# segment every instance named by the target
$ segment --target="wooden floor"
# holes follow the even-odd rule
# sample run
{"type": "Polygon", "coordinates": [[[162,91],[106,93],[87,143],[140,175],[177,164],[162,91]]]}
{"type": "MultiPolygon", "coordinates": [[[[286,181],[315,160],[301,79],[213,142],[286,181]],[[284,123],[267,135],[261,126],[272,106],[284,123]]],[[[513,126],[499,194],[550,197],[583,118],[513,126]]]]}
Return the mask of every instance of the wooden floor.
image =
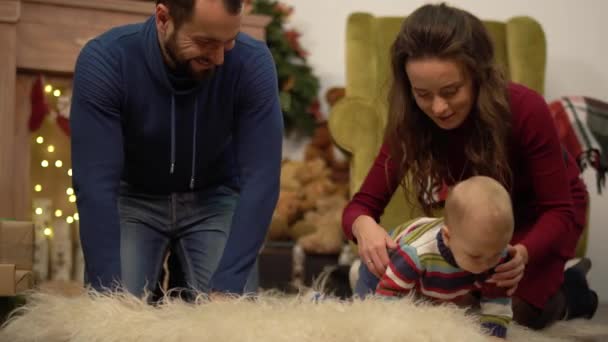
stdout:
{"type": "Polygon", "coordinates": [[[608,303],[601,303],[598,308],[597,312],[592,321],[598,323],[605,325],[608,325],[608,303]]]}
{"type": "MultiPolygon", "coordinates": [[[[603,325],[608,325],[608,303],[601,303],[598,308],[594,317],[592,320],[592,322],[603,325]]],[[[595,342],[604,342],[607,340],[604,338],[598,338],[591,341],[595,342]]]]}

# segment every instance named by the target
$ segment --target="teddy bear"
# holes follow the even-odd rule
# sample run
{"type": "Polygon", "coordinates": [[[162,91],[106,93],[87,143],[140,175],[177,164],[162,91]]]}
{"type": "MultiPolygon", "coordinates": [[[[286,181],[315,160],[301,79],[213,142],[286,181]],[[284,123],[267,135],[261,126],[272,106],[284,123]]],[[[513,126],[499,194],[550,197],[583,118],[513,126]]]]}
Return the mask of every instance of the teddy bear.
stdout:
{"type": "Polygon", "coordinates": [[[301,194],[301,200],[300,204],[303,211],[309,211],[315,209],[317,200],[322,197],[334,194],[336,190],[336,186],[331,180],[326,177],[316,179],[303,186],[301,194]]]}
{"type": "Polygon", "coordinates": [[[321,158],[318,157],[305,160],[301,166],[297,169],[294,176],[300,184],[305,185],[309,183],[314,180],[329,177],[330,172],[325,161],[321,158]]]}
{"type": "Polygon", "coordinates": [[[310,142],[306,147],[304,153],[304,158],[306,161],[319,159],[323,160],[328,167],[328,172],[332,181],[339,183],[348,183],[349,160],[337,149],[333,143],[327,122],[322,122],[317,124],[310,142]]]}
{"type": "Polygon", "coordinates": [[[285,190],[296,191],[300,190],[302,184],[299,178],[300,168],[301,170],[305,162],[288,160],[284,160],[281,165],[280,188],[285,190]]]}
{"type": "MultiPolygon", "coordinates": [[[[305,235],[314,234],[320,226],[336,226],[330,222],[337,221],[339,226],[339,221],[343,207],[334,210],[330,204],[335,203],[339,197],[344,203],[347,196],[347,184],[336,185],[330,178],[330,171],[323,159],[315,158],[303,162],[285,160],[282,165],[281,178],[281,188],[278,201],[272,218],[267,237],[270,240],[291,240],[296,241],[305,235]],[[329,214],[331,210],[339,212],[337,220],[331,219],[329,214]]],[[[333,246],[336,239],[329,239],[333,246]]]]}
{"type": "Polygon", "coordinates": [[[300,197],[296,192],[288,190],[280,190],[278,201],[272,216],[270,226],[266,237],[270,240],[286,240],[290,238],[289,233],[289,228],[299,217],[301,213],[300,208],[300,197]]]}
{"type": "Polygon", "coordinates": [[[332,142],[330,132],[327,125],[327,122],[322,122],[317,124],[312,136],[310,142],[306,147],[304,153],[304,160],[311,160],[316,158],[320,158],[325,161],[330,166],[334,161],[333,149],[331,149],[332,142]]]}
{"type": "Polygon", "coordinates": [[[345,197],[339,194],[336,194],[331,196],[319,198],[316,202],[316,209],[305,214],[303,220],[297,222],[294,226],[294,228],[299,226],[301,230],[305,229],[313,233],[305,234],[296,239],[298,244],[306,253],[315,254],[339,254],[344,244],[344,238],[341,225],[342,212],[347,202],[345,197]]]}

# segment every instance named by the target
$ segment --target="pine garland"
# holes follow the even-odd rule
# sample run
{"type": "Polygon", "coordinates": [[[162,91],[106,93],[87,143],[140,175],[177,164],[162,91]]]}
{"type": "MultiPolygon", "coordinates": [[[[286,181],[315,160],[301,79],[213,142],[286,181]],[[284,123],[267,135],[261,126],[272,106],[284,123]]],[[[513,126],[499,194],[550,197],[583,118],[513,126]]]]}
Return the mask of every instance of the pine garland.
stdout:
{"type": "Polygon", "coordinates": [[[321,114],[319,110],[319,102],[317,96],[319,89],[319,81],[308,64],[306,58],[308,53],[301,46],[299,42],[300,33],[295,30],[285,30],[284,24],[294,10],[278,1],[270,0],[254,0],[252,4],[252,13],[266,15],[273,18],[266,28],[266,41],[277,67],[281,105],[284,116],[285,126],[287,133],[292,131],[309,135],[315,127],[315,123],[321,120],[321,114]]]}

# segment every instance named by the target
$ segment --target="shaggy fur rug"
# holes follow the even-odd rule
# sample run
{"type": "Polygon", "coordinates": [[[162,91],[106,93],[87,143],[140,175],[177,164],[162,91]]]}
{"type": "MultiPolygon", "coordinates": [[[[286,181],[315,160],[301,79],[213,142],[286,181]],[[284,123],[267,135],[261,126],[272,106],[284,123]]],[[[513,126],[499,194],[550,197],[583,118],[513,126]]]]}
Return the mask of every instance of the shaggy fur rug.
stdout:
{"type": "MultiPolygon", "coordinates": [[[[321,299],[309,294],[291,296],[266,294],[255,298],[238,298],[215,301],[200,300],[196,305],[177,300],[165,300],[157,306],[148,305],[141,300],[126,294],[103,295],[98,293],[91,293],[73,297],[38,292],[30,294],[27,305],[17,310],[0,330],[0,341],[23,342],[119,342],[226,341],[258,341],[262,342],[279,341],[291,342],[310,341],[354,342],[361,341],[451,341],[488,341],[488,337],[483,334],[474,316],[465,314],[463,310],[452,306],[433,306],[404,299],[398,301],[370,300],[343,301],[325,298],[321,299]]],[[[557,324],[541,333],[531,331],[513,324],[509,329],[508,341],[571,341],[578,337],[589,342],[590,337],[608,336],[608,328],[592,325],[587,322],[567,322],[557,324]]]]}

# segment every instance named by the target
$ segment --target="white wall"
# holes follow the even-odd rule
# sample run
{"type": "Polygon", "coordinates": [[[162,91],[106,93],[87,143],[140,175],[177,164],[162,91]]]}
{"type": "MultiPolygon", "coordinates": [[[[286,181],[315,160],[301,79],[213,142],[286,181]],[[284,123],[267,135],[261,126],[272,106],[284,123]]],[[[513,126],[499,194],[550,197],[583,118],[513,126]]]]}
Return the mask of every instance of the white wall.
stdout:
{"type": "MultiPolygon", "coordinates": [[[[548,53],[547,72],[545,92],[548,101],[564,95],[585,95],[608,101],[608,27],[604,22],[604,17],[608,11],[608,1],[600,0],[509,0],[455,0],[447,2],[470,11],[483,19],[504,20],[515,15],[528,15],[539,21],[546,34],[548,53]]],[[[344,85],[344,55],[345,25],[348,14],[357,11],[371,12],[376,15],[405,15],[428,1],[416,0],[281,0],[295,9],[289,24],[302,32],[301,45],[310,52],[309,61],[320,78],[322,87],[321,97],[328,87],[344,85]]],[[[585,175],[591,195],[591,233],[588,254],[593,260],[594,266],[590,276],[591,283],[603,301],[608,301],[608,259],[603,249],[608,242],[608,193],[601,198],[596,194],[593,176],[589,171],[585,175]]]]}

